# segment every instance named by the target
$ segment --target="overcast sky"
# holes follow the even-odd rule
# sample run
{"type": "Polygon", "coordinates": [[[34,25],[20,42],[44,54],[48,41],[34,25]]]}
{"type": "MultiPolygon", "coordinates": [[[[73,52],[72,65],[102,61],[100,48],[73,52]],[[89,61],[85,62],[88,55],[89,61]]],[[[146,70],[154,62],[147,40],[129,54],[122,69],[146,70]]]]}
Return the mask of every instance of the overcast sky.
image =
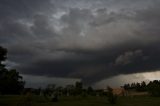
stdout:
{"type": "MultiPolygon", "coordinates": [[[[119,80],[116,82],[114,78],[117,76],[117,79],[132,75],[129,80],[134,80],[135,73],[144,75],[143,73],[148,73],[154,78],[157,73],[159,73],[160,65],[160,12],[160,0],[0,0],[0,45],[8,49],[8,59],[6,62],[9,67],[16,68],[30,84],[34,77],[39,85],[42,79],[46,79],[46,83],[48,83],[48,79],[54,79],[53,83],[59,83],[59,81],[64,83],[78,80],[82,80],[86,84],[105,85],[105,81],[113,77],[114,83],[120,83],[119,80]],[[65,79],[65,82],[61,81],[65,79]]],[[[139,77],[140,80],[146,79],[150,79],[150,78],[139,77]]]]}

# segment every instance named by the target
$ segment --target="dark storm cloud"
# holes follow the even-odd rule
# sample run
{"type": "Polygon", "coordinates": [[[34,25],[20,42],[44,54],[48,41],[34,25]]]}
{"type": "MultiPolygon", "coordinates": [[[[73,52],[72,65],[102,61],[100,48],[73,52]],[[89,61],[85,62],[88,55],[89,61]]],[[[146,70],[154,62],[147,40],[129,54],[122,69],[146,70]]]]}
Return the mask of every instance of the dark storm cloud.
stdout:
{"type": "Polygon", "coordinates": [[[142,50],[137,50],[133,52],[127,52],[122,55],[121,55],[118,57],[117,58],[115,61],[115,65],[123,65],[130,64],[134,59],[142,56],[143,55],[142,50]]]}
{"type": "Polygon", "coordinates": [[[0,8],[2,9],[0,9],[2,16],[1,14],[2,19],[3,17],[7,17],[11,19],[16,17],[17,18],[29,18],[36,13],[43,12],[47,13],[49,12],[53,12],[54,10],[54,5],[51,4],[49,0],[43,1],[45,0],[33,0],[35,1],[27,0],[28,1],[24,0],[16,0],[12,1],[8,0],[1,0],[0,8]],[[47,7],[47,11],[46,9],[47,7]]]}
{"type": "Polygon", "coordinates": [[[117,2],[117,0],[90,0],[86,1],[84,0],[80,1],[70,0],[17,0],[13,1],[5,0],[0,0],[0,44],[8,48],[9,53],[8,56],[8,64],[12,64],[11,66],[18,69],[22,74],[38,75],[54,77],[64,77],[81,78],[87,82],[94,82],[102,79],[121,74],[126,74],[144,72],[159,70],[160,58],[159,54],[160,52],[159,46],[160,38],[160,31],[159,29],[160,23],[159,19],[160,15],[159,1],[143,0],[139,1],[139,0],[134,1],[128,0],[121,0],[117,2]]]}

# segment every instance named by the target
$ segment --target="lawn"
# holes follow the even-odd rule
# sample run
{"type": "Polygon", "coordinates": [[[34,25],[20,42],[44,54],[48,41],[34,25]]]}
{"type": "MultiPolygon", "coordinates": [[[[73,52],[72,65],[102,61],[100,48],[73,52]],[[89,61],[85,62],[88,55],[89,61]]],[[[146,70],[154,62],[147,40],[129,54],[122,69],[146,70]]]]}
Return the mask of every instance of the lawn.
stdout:
{"type": "MultiPolygon", "coordinates": [[[[0,96],[0,106],[113,106],[107,101],[107,97],[59,97],[59,101],[55,103],[47,100],[42,96],[33,96],[28,99],[26,96],[0,96]]],[[[138,96],[134,96],[136,97],[119,97],[117,102],[114,106],[160,106],[160,98],[156,97],[138,96]]]]}

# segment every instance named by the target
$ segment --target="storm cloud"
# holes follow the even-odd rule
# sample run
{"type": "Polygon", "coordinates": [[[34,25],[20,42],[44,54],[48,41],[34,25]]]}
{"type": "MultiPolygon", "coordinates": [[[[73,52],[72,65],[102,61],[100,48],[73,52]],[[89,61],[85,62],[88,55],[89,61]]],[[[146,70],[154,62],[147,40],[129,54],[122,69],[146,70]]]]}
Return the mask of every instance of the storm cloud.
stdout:
{"type": "Polygon", "coordinates": [[[160,41],[160,6],[160,0],[118,0],[80,0],[82,1],[74,0],[16,0],[12,1],[8,0],[0,0],[0,44],[8,49],[8,59],[7,63],[9,67],[15,68],[24,75],[32,75],[50,77],[77,78],[84,80],[87,83],[92,83],[114,76],[122,74],[128,74],[146,72],[153,72],[160,69],[160,47],[159,49],[160,41]]]}

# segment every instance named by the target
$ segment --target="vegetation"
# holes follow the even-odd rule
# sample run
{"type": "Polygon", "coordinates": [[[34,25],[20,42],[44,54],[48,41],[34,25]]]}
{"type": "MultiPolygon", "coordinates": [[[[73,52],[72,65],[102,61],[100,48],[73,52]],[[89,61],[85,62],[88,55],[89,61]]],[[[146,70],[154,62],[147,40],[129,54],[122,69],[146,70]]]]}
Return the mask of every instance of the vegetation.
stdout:
{"type": "Polygon", "coordinates": [[[144,91],[149,93],[151,96],[160,97],[160,81],[156,80],[152,81],[150,81],[147,85],[144,81],[140,83],[125,84],[124,87],[126,90],[133,90],[134,89],[139,92],[144,92],[144,91]]]}
{"type": "Polygon", "coordinates": [[[127,90],[134,89],[137,91],[141,92],[146,91],[147,91],[147,84],[143,81],[140,83],[136,82],[138,83],[125,84],[124,85],[123,87],[127,90]]]}
{"type": "Polygon", "coordinates": [[[0,94],[21,94],[19,93],[23,90],[24,86],[24,81],[22,81],[22,76],[19,75],[19,71],[18,73],[15,69],[8,70],[2,62],[3,61],[5,61],[7,57],[6,58],[7,50],[1,47],[0,48],[0,94]]]}
{"type": "Polygon", "coordinates": [[[157,97],[160,97],[160,81],[156,80],[152,81],[150,81],[150,82],[147,86],[147,91],[148,91],[150,95],[157,97]]]}
{"type": "Polygon", "coordinates": [[[114,104],[116,104],[117,100],[117,95],[113,94],[113,89],[109,87],[107,88],[108,90],[108,99],[109,103],[114,104]]]}

